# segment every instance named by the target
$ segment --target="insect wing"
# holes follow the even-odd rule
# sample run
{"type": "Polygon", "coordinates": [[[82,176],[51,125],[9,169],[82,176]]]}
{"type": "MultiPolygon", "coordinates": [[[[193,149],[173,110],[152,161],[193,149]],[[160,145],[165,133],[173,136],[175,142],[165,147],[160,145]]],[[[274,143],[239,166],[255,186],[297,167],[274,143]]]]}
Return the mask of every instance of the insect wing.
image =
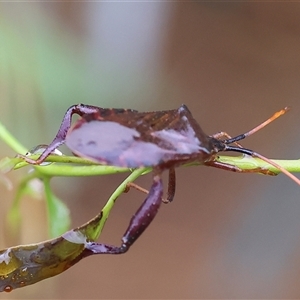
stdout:
{"type": "Polygon", "coordinates": [[[155,166],[171,160],[183,160],[193,154],[205,151],[198,137],[194,127],[190,124],[188,118],[179,114],[174,110],[149,113],[126,112],[122,114],[100,118],[83,118],[70,130],[66,138],[66,144],[76,155],[90,159],[100,163],[123,167],[135,168],[149,166],[155,166]]]}
{"type": "Polygon", "coordinates": [[[135,168],[143,166],[152,166],[158,164],[162,159],[166,152],[173,153],[173,151],[163,150],[156,144],[142,140],[141,135],[136,129],[128,127],[112,121],[101,121],[97,120],[82,124],[81,126],[74,129],[66,138],[66,144],[73,152],[79,156],[88,158],[97,162],[105,164],[123,167],[135,168]]]}

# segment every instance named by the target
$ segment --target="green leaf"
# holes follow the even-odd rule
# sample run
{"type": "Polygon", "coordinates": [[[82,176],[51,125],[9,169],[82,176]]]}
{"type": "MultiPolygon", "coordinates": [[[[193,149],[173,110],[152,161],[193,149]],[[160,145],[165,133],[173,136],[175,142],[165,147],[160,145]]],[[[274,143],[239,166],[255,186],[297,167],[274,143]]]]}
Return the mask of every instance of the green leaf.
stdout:
{"type": "MultiPolygon", "coordinates": [[[[79,227],[69,231],[54,239],[34,244],[16,246],[0,250],[0,258],[3,258],[0,262],[0,292],[4,291],[8,292],[14,289],[26,286],[59,274],[63,272],[87,256],[100,254],[92,252],[87,246],[98,238],[113,207],[117,199],[124,191],[128,183],[133,181],[147,170],[147,168],[134,170],[120,185],[111,196],[102,211],[91,220],[79,227]]],[[[50,178],[44,180],[46,190],[49,191],[50,178]]],[[[52,194],[52,200],[56,205],[58,199],[52,194]]]]}
{"type": "Polygon", "coordinates": [[[50,178],[44,178],[45,191],[47,206],[48,218],[48,222],[49,226],[48,227],[50,232],[49,233],[51,237],[56,237],[67,231],[69,229],[71,221],[70,220],[70,213],[68,207],[58,198],[52,193],[50,186],[50,178]]]}
{"type": "Polygon", "coordinates": [[[34,174],[30,174],[23,178],[18,187],[14,198],[11,207],[8,212],[6,218],[6,223],[12,237],[17,237],[20,230],[21,220],[20,205],[21,199],[26,193],[28,194],[37,196],[37,193],[34,193],[30,185],[29,184],[34,177],[34,174]]]}

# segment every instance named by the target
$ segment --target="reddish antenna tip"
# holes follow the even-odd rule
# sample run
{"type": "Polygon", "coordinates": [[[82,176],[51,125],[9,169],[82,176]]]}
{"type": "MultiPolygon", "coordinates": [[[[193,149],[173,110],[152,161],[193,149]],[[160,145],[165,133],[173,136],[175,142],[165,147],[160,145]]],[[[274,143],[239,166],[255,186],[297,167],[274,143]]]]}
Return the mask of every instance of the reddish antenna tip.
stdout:
{"type": "Polygon", "coordinates": [[[273,117],[277,118],[278,117],[284,114],[290,110],[292,108],[288,106],[286,106],[286,107],[275,113],[273,117]]]}

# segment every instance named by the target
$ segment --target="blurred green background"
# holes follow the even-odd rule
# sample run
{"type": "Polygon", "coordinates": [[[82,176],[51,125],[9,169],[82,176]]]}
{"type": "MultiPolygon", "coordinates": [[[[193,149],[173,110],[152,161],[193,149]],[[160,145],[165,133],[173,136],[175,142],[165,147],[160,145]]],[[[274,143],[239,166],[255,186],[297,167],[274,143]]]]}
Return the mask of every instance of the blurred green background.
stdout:
{"type": "MultiPolygon", "coordinates": [[[[205,131],[210,134],[223,130],[233,135],[247,131],[286,105],[292,106],[292,111],[242,144],[270,158],[299,158],[300,146],[298,135],[300,106],[299,102],[300,60],[300,3],[254,3],[114,2],[66,2],[0,2],[0,120],[29,149],[38,144],[50,142],[56,133],[65,111],[71,104],[84,103],[107,107],[133,108],[144,111],[174,108],[185,102],[205,131]]],[[[228,173],[214,168],[179,168],[176,196],[172,204],[164,205],[154,222],[127,254],[119,256],[99,256],[86,259],[61,275],[11,293],[0,295],[0,299],[51,298],[72,299],[105,298],[299,298],[300,294],[298,280],[300,269],[299,257],[300,243],[300,188],[283,176],[274,177],[228,173]]],[[[61,178],[53,180],[53,188],[56,194],[68,204],[71,210],[73,227],[84,223],[98,212],[125,174],[94,178],[61,178]]],[[[1,223],[0,244],[2,248],[21,243],[37,242],[47,238],[46,218],[44,202],[28,197],[22,203],[23,220],[18,242],[11,239],[7,228],[1,223]]],[[[120,198],[100,240],[118,245],[131,216],[145,197],[134,190],[120,198]]],[[[0,217],[3,221],[14,194],[1,185],[0,217]]],[[[5,144],[0,142],[0,157],[16,155],[5,144]]],[[[11,172],[8,176],[16,187],[24,171],[11,172]]],[[[138,181],[143,187],[150,187],[151,175],[138,181]]]]}

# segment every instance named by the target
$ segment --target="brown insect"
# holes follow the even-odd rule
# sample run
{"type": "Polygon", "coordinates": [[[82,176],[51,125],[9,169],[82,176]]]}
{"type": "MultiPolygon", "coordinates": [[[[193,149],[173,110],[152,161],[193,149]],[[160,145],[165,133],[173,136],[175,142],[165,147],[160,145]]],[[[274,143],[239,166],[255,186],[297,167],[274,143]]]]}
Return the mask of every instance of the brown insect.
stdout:
{"type": "Polygon", "coordinates": [[[140,112],[129,109],[108,109],[81,104],[72,106],[67,110],[59,130],[55,138],[36,161],[27,157],[23,158],[30,164],[40,164],[58,147],[65,142],[72,152],[81,157],[87,158],[100,164],[132,168],[153,167],[153,183],[145,200],[133,217],[123,237],[121,246],[112,246],[103,244],[93,243],[89,246],[93,253],[99,253],[118,254],[126,252],[153,220],[162,202],[163,190],[161,175],[163,171],[169,170],[169,177],[167,201],[172,201],[175,193],[175,168],[186,163],[197,162],[206,165],[237,172],[258,172],[266,174],[271,173],[263,169],[248,170],[244,171],[234,166],[222,163],[215,160],[217,154],[222,151],[234,151],[262,159],[288,176],[300,185],[300,180],[282,167],[265,157],[249,149],[243,148],[237,142],[256,132],[286,112],[289,108],[284,108],[276,113],[270,118],[250,131],[232,138],[224,133],[219,133],[212,136],[205,134],[188,109],[185,105],[173,110],[149,112],[140,112]],[[82,117],[71,127],[72,114],[77,114],[82,117]]]}

